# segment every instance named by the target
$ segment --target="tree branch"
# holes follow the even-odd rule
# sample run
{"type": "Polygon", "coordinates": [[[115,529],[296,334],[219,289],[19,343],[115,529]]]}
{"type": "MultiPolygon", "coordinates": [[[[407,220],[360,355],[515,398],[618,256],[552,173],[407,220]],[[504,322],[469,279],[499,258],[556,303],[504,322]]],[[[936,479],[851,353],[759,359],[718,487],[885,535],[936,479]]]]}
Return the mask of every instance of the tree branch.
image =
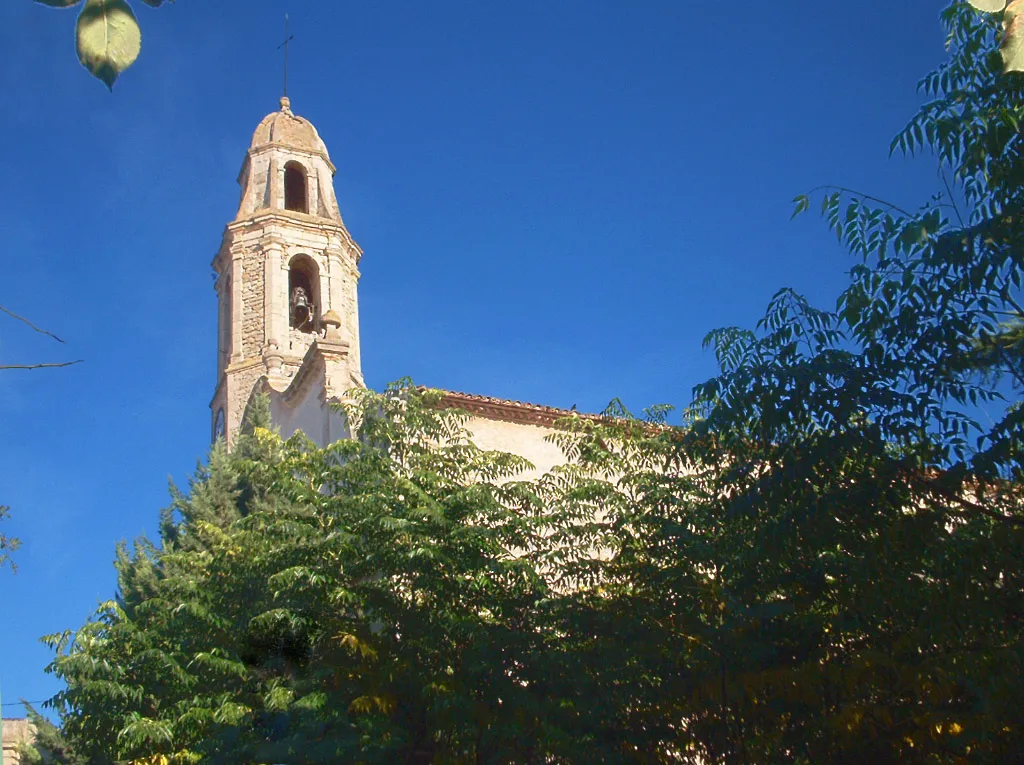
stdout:
{"type": "Polygon", "coordinates": [[[12,317],[26,324],[35,331],[48,336],[63,344],[65,341],[51,332],[48,331],[36,325],[28,319],[16,314],[0,304],[0,310],[6,313],[12,317]]]}
{"type": "Polygon", "coordinates": [[[829,184],[816,187],[808,193],[813,194],[818,191],[835,191],[849,195],[859,197],[864,200],[871,201],[883,205],[896,212],[908,217],[914,217],[913,213],[909,212],[898,206],[885,200],[864,193],[847,187],[839,186],[829,184]]]}
{"type": "Polygon", "coordinates": [[[961,229],[965,229],[966,225],[954,198],[951,186],[940,162],[938,170],[938,174],[942,181],[946,190],[951,206],[955,213],[961,229]]]}
{"type": "Polygon", "coordinates": [[[19,369],[28,370],[44,368],[52,368],[65,367],[80,363],[84,360],[80,360],[56,363],[43,363],[24,365],[0,365],[0,370],[10,370],[19,369]]]}

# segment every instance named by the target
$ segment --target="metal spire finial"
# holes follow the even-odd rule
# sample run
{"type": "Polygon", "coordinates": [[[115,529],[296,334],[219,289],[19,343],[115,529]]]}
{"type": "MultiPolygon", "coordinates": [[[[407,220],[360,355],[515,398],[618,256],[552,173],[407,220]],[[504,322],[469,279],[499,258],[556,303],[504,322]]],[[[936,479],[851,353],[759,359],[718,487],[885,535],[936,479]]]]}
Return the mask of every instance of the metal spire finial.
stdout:
{"type": "Polygon", "coordinates": [[[294,35],[290,33],[289,18],[288,14],[285,14],[285,38],[281,45],[278,46],[278,50],[283,48],[284,52],[284,70],[283,93],[283,99],[288,99],[288,57],[289,43],[294,39],[294,35]]]}

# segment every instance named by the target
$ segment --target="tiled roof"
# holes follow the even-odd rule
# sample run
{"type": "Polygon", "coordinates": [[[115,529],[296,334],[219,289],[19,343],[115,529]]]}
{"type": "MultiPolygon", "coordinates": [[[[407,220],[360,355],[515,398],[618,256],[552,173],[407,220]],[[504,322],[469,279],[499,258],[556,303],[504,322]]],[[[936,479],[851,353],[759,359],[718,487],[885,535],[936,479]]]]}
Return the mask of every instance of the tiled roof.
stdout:
{"type": "Polygon", "coordinates": [[[559,419],[579,414],[586,417],[594,417],[594,415],[585,415],[569,410],[525,402],[480,395],[445,390],[441,389],[443,396],[439,405],[444,408],[456,408],[486,419],[547,427],[551,426],[559,419]]]}

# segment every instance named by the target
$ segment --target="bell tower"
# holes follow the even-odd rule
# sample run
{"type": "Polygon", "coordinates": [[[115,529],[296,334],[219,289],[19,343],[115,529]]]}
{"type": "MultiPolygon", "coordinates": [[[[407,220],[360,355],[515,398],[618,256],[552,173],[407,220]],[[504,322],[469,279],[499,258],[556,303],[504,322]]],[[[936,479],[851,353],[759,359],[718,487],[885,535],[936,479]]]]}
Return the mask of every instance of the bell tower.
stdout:
{"type": "Polygon", "coordinates": [[[254,387],[261,381],[273,391],[286,392],[311,362],[305,358],[316,352],[328,359],[334,391],[363,385],[360,363],[357,289],[362,251],[348,232],[341,217],[333,185],[335,170],[325,145],[310,121],[293,114],[288,97],[283,97],[278,110],[265,117],[257,126],[240,172],[241,199],[235,219],[226,226],[220,249],[213,261],[218,307],[217,387],[211,404],[214,438],[222,434],[230,441],[242,422],[243,413],[254,387]]]}

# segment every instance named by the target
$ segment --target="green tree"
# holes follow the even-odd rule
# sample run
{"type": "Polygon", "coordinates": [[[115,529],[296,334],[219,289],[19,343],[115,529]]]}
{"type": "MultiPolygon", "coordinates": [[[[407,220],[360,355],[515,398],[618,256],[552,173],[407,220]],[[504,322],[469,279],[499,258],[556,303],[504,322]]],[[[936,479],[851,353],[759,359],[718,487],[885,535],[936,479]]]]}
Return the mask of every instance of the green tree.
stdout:
{"type": "Polygon", "coordinates": [[[520,457],[479,451],[467,441],[460,414],[436,409],[437,397],[400,384],[381,394],[360,391],[346,412],[358,436],[321,450],[299,435],[285,442],[265,427],[253,427],[230,454],[218,445],[185,494],[177,494],[164,519],[161,548],[143,540],[117,553],[118,593],[82,630],[49,638],[59,653],[50,669],[68,685],[54,700],[66,735],[87,757],[134,761],[160,754],[182,762],[543,762],[547,708],[557,701],[541,691],[546,673],[544,635],[534,622],[549,591],[546,581],[529,561],[511,552],[536,545],[538,500],[529,484],[507,480],[525,465],[520,457]]]}
{"type": "Polygon", "coordinates": [[[651,755],[718,762],[1005,762],[1021,760],[1024,647],[1024,535],[1019,336],[1019,297],[1024,265],[1024,166],[1020,126],[1024,111],[1024,77],[1002,73],[998,19],[976,13],[966,2],[953,2],[943,13],[951,59],[920,83],[929,100],[893,143],[894,151],[935,153],[949,189],[913,213],[851,191],[822,191],[822,211],[830,226],[857,259],[833,310],[818,310],[789,289],[778,292],[755,332],[731,327],[708,335],[722,372],[697,388],[691,427],[680,433],[583,422],[568,445],[584,459],[566,472],[601,506],[616,553],[593,574],[601,589],[567,594],[565,611],[580,620],[574,634],[592,636],[574,656],[586,677],[588,699],[619,695],[615,734],[637,743],[649,735],[651,755]]]}
{"type": "Polygon", "coordinates": [[[88,759],[78,755],[59,729],[30,705],[26,705],[27,716],[34,729],[34,740],[30,743],[19,744],[19,760],[26,765],[89,765],[88,759]]]}

